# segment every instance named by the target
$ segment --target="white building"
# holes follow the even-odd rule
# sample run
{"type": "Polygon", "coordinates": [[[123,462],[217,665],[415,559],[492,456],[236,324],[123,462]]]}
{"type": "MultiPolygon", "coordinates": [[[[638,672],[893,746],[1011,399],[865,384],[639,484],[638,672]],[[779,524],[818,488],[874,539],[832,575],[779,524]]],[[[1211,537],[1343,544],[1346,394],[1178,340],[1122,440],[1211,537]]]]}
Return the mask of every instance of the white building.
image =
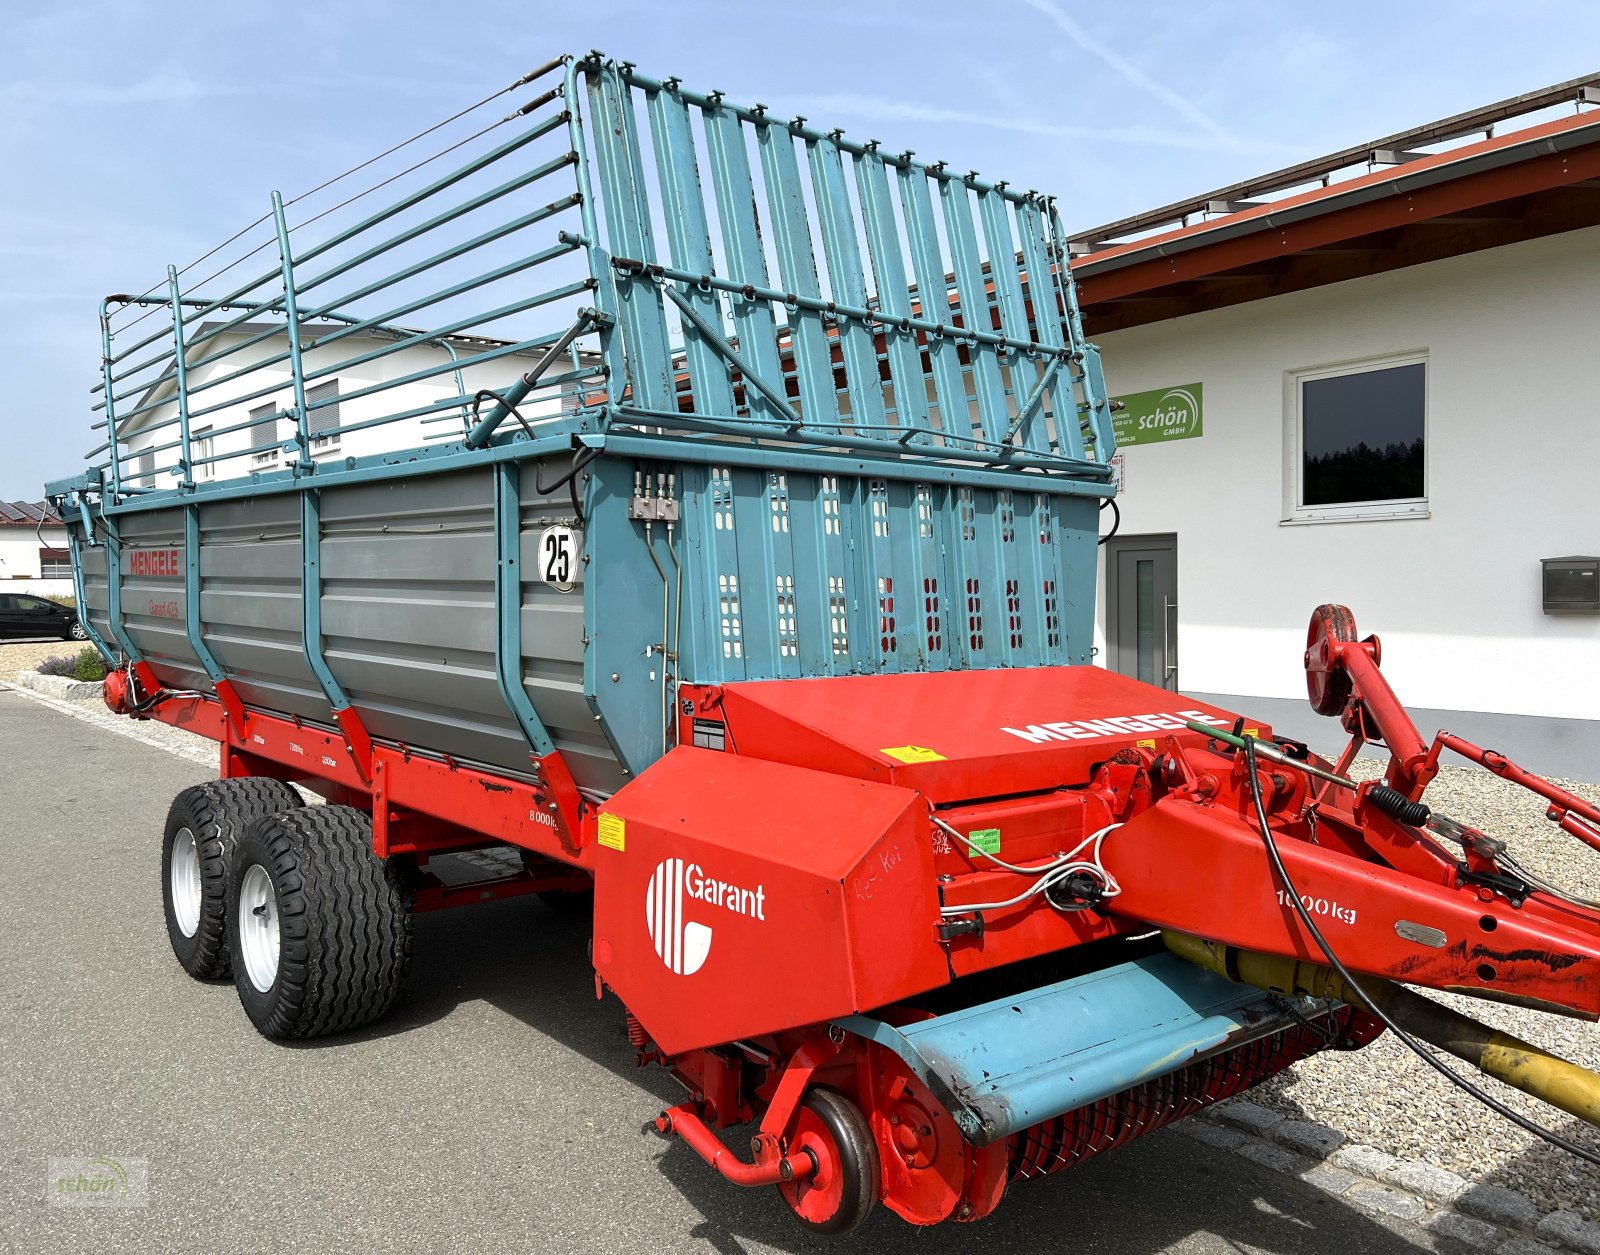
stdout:
{"type": "Polygon", "coordinates": [[[1387,139],[1083,234],[1074,264],[1090,333],[1103,349],[1110,393],[1127,400],[1120,531],[1102,561],[1099,644],[1105,665],[1213,699],[1333,749],[1342,735],[1306,705],[1302,656],[1310,611],[1322,601],[1348,604],[1362,633],[1381,635],[1383,670],[1428,737],[1442,725],[1525,759],[1527,766],[1600,780],[1600,613],[1547,613],[1542,589],[1542,559],[1599,554],[1600,356],[1592,312],[1600,286],[1600,112],[1581,108],[1600,95],[1586,80],[1387,139]],[[1506,119],[1523,109],[1564,105],[1557,117],[1506,119]]]}
{"type": "Polygon", "coordinates": [[[71,596],[74,590],[66,530],[54,512],[44,502],[0,502],[0,591],[48,596],[71,596]]]}
{"type": "MultiPolygon", "coordinates": [[[[303,353],[311,458],[318,463],[423,446],[433,441],[461,438],[471,420],[471,399],[481,390],[502,391],[533,367],[539,352],[512,353],[456,369],[440,368],[494,351],[501,343],[475,337],[441,336],[397,349],[395,334],[356,331],[303,353]],[[330,372],[329,368],[369,355],[371,360],[330,372]]],[[[244,323],[217,334],[212,324],[193,329],[186,359],[193,478],[196,483],[282,469],[296,452],[294,423],[283,416],[294,404],[291,373],[286,358],[286,335],[281,324],[244,323]],[[244,344],[264,331],[274,332],[253,345],[244,344]]],[[[176,374],[170,367],[136,400],[119,405],[123,482],[135,487],[170,488],[177,484],[178,420],[176,374]]],[[[570,384],[565,393],[559,388],[536,389],[517,409],[536,428],[540,418],[553,417],[571,394],[570,384]]],[[[338,324],[305,324],[301,330],[305,341],[345,331],[338,324]]],[[[568,371],[576,360],[591,365],[588,353],[563,364],[568,371]]],[[[562,373],[563,362],[556,362],[548,373],[562,373]]]]}

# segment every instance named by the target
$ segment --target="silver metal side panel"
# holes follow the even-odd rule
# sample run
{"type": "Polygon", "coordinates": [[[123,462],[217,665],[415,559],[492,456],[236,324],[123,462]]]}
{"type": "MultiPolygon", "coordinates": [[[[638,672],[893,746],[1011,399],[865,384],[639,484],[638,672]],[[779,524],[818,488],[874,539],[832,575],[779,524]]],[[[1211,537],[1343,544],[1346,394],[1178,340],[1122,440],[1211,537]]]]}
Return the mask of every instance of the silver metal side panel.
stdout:
{"type": "Polygon", "coordinates": [[[291,495],[267,495],[211,503],[201,507],[201,614],[204,640],[247,704],[330,723],[330,707],[306,664],[302,648],[301,623],[302,552],[298,497],[291,495]]]}
{"type": "Polygon", "coordinates": [[[139,650],[164,676],[172,687],[209,689],[209,683],[187,637],[185,626],[187,609],[181,556],[184,545],[182,509],[171,509],[125,516],[120,522],[122,569],[121,607],[125,630],[139,650]]]}

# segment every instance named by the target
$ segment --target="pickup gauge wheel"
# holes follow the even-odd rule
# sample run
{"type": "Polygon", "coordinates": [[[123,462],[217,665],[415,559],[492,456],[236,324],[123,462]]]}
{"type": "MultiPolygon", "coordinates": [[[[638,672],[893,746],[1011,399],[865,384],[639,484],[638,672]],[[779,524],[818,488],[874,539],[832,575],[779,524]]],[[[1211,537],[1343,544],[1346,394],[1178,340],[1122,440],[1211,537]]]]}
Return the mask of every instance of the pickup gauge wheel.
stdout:
{"type": "Polygon", "coordinates": [[[836,1090],[818,1087],[807,1094],[798,1113],[786,1152],[792,1157],[807,1153],[816,1162],[816,1171],[810,1178],[782,1183],[777,1187],[786,1203],[803,1226],[822,1234],[844,1234],[859,1227],[875,1207],[880,1195],[880,1165],[876,1143],[861,1112],[854,1102],[836,1090]]]}
{"type": "Polygon", "coordinates": [[[1309,624],[1305,657],[1308,698],[1317,715],[1336,716],[1343,711],[1353,692],[1350,676],[1328,656],[1327,645],[1332,642],[1349,643],[1357,639],[1355,620],[1348,607],[1336,604],[1323,604],[1314,610],[1309,624]]]}
{"type": "Polygon", "coordinates": [[[354,1029],[381,1017],[398,997],[409,968],[412,938],[411,903],[396,867],[373,854],[370,818],[362,811],[346,806],[313,806],[262,818],[241,837],[229,874],[227,938],[236,988],[249,1019],[264,1036],[277,1039],[311,1038],[354,1029]]]}
{"type": "Polygon", "coordinates": [[[175,956],[187,972],[198,979],[220,979],[230,974],[225,939],[225,900],[229,855],[247,826],[261,817],[302,805],[299,795],[285,783],[268,778],[236,778],[193,786],[178,794],[170,807],[164,831],[161,873],[163,904],[167,931],[175,956]]]}

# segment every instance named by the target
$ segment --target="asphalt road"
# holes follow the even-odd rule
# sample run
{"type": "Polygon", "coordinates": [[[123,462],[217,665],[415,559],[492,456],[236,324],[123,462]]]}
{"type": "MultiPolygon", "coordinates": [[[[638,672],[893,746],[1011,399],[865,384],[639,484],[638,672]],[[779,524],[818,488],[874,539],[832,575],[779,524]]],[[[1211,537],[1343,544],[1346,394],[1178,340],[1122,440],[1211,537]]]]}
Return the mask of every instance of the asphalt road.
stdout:
{"type": "Polygon", "coordinates": [[[197,984],[172,959],[164,933],[158,880],[160,827],[173,794],[207,774],[196,765],[0,690],[0,805],[6,874],[0,890],[0,1249],[19,1251],[670,1251],[1007,1252],[1144,1255],[1160,1252],[1391,1253],[1453,1249],[1406,1223],[1381,1223],[1307,1186],[1169,1129],[1068,1174],[1019,1186],[988,1221],[917,1231],[882,1210],[852,1239],[817,1239],[796,1227],[773,1190],[739,1191],[720,1180],[686,1148],[640,1132],[675,1091],[665,1074],[635,1069],[616,1002],[595,1003],[582,925],[527,899],[419,916],[411,987],[389,1019],[360,1034],[291,1047],[261,1039],[242,1016],[231,984],[197,984]],[[104,1155],[148,1164],[149,1204],[139,1209],[66,1209],[45,1204],[48,1157],[104,1155]]]}

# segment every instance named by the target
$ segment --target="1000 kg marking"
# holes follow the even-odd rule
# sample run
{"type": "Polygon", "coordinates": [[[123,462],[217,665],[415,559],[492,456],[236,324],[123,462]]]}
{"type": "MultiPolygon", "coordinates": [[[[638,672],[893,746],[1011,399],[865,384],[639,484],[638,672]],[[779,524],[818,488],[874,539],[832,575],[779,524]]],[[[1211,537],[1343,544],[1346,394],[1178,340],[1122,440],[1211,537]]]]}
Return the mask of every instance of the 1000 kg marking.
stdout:
{"type": "MultiPolygon", "coordinates": [[[[1348,925],[1354,925],[1357,917],[1357,909],[1339,905],[1337,901],[1305,894],[1300,897],[1301,903],[1310,913],[1332,919],[1348,925]]],[[[1279,905],[1292,911],[1293,901],[1287,890],[1279,889],[1276,894],[1279,905]]]]}

